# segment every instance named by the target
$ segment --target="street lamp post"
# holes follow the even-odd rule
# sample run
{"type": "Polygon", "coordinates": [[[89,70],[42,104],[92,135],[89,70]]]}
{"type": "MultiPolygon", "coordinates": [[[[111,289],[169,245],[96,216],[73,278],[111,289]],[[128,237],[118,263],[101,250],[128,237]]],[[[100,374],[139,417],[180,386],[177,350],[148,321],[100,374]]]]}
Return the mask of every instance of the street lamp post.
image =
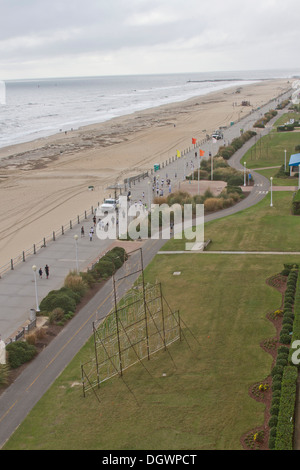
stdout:
{"type": "Polygon", "coordinates": [[[272,182],[273,178],[271,177],[270,176],[271,186],[271,196],[270,207],[273,207],[272,196],[272,182]]]}
{"type": "Polygon", "coordinates": [[[32,269],[34,274],[35,288],[36,305],[36,312],[40,312],[38,300],[37,282],[36,272],[37,268],[34,264],[32,267],[32,269]]]}
{"type": "Polygon", "coordinates": [[[286,170],[286,154],[287,150],[284,150],[285,154],[285,164],[284,162],[285,168],[285,172],[286,170]]]}
{"type": "Polygon", "coordinates": [[[150,213],[151,209],[151,201],[150,190],[150,186],[151,182],[149,179],[148,184],[148,210],[150,213]]]}
{"type": "Polygon", "coordinates": [[[78,235],[74,235],[75,244],[76,258],[76,269],[77,273],[79,272],[78,259],[78,247],[77,243],[78,239],[78,235]]]}
{"type": "Polygon", "coordinates": [[[200,192],[200,151],[197,153],[199,153],[198,156],[198,189],[197,193],[199,196],[200,192]]]}
{"type": "Polygon", "coordinates": [[[244,186],[246,186],[246,162],[244,162],[244,186]]]}

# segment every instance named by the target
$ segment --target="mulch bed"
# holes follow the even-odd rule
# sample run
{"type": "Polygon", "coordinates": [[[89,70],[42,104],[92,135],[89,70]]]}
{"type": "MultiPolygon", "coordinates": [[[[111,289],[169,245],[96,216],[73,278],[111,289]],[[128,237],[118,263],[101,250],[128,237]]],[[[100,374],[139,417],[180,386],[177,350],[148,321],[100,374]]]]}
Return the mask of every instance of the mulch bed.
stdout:
{"type": "MultiPolygon", "coordinates": [[[[240,441],[244,450],[269,450],[268,444],[269,440],[269,428],[268,423],[271,416],[270,414],[270,410],[272,398],[272,391],[271,389],[272,379],[270,375],[258,383],[252,385],[248,390],[250,397],[257,401],[264,403],[265,407],[264,424],[249,431],[242,436],[240,441]],[[267,385],[267,390],[263,391],[258,390],[261,384],[267,385]],[[257,440],[254,440],[254,435],[257,434],[257,440]]],[[[282,344],[278,342],[282,324],[282,317],[272,318],[270,312],[267,316],[268,320],[272,322],[276,330],[276,334],[273,338],[267,339],[261,342],[260,347],[272,356],[273,360],[271,368],[274,366],[277,355],[277,349],[282,344]]],[[[287,276],[286,277],[279,274],[267,279],[266,283],[277,290],[282,294],[282,304],[279,308],[283,306],[284,294],[286,287],[287,276]]]]}

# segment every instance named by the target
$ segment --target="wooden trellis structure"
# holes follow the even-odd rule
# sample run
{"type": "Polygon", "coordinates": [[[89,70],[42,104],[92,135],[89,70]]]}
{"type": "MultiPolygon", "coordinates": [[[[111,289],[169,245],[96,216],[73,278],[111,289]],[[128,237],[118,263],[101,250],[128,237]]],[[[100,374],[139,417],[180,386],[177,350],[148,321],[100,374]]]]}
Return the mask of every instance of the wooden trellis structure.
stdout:
{"type": "Polygon", "coordinates": [[[82,372],[83,396],[91,389],[96,393],[96,389],[100,387],[101,383],[116,375],[122,376],[127,368],[139,362],[144,365],[143,360],[150,360],[150,356],[161,350],[166,350],[174,341],[181,340],[181,331],[179,311],[173,312],[162,293],[161,284],[145,285],[143,269],[142,250],[140,250],[141,257],[140,267],[136,270],[127,273],[125,268],[125,275],[117,279],[113,277],[113,286],[114,308],[106,318],[100,322],[93,322],[94,352],[94,357],[88,362],[81,366],[82,372]],[[118,302],[118,286],[129,278],[133,274],[140,274],[138,283],[118,302]]]}

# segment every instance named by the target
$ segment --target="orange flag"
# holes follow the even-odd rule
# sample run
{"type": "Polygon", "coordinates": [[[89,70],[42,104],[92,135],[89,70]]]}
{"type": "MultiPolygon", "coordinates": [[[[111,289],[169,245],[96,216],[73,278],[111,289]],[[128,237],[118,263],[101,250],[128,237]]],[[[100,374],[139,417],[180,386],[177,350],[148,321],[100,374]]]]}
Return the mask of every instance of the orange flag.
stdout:
{"type": "Polygon", "coordinates": [[[204,156],[205,152],[206,151],[200,150],[199,149],[199,154],[200,156],[204,156]]]}
{"type": "Polygon", "coordinates": [[[196,138],[192,138],[192,144],[196,144],[197,139],[196,138]]]}

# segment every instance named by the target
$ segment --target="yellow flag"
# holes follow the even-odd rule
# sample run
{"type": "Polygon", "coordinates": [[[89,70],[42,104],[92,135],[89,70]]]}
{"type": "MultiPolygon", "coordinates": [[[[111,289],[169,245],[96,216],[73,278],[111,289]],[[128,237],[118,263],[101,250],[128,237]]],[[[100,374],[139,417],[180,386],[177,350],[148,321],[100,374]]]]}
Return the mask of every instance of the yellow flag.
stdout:
{"type": "Polygon", "coordinates": [[[180,158],[181,157],[181,153],[178,149],[177,151],[177,158],[180,158]]]}

